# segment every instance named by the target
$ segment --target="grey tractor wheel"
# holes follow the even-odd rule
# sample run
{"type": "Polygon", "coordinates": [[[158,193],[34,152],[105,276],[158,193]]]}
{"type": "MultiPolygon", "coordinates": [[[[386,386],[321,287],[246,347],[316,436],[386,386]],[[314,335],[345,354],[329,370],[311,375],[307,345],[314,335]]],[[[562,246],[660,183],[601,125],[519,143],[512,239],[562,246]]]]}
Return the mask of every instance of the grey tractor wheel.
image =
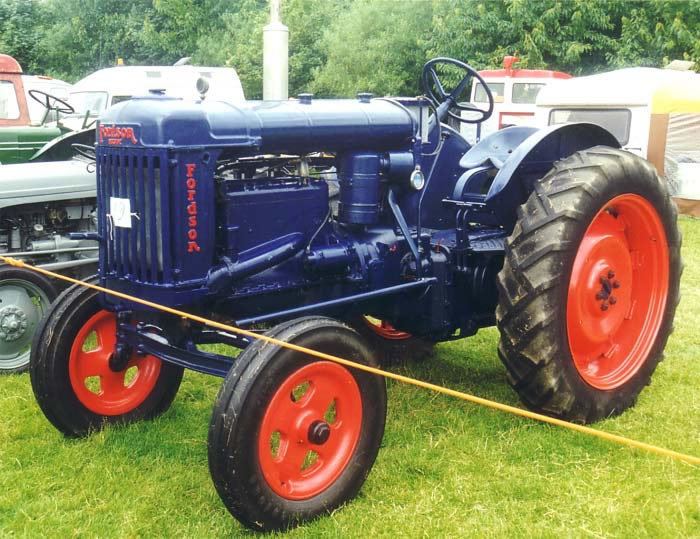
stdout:
{"type": "Polygon", "coordinates": [[[574,154],[558,163],[546,176],[537,182],[527,202],[518,209],[518,221],[506,244],[505,263],[498,277],[499,299],[496,316],[500,334],[499,354],[507,369],[510,382],[527,406],[551,415],[586,424],[619,413],[633,405],[662,358],[679,299],[681,235],[677,225],[677,211],[666,186],[650,163],[630,153],[602,146],[574,154]]]}
{"type": "Polygon", "coordinates": [[[57,292],[52,282],[40,274],[26,269],[4,266],[0,268],[0,374],[18,373],[26,371],[29,365],[32,338],[42,318],[49,308],[52,301],[56,298],[57,292]]]}

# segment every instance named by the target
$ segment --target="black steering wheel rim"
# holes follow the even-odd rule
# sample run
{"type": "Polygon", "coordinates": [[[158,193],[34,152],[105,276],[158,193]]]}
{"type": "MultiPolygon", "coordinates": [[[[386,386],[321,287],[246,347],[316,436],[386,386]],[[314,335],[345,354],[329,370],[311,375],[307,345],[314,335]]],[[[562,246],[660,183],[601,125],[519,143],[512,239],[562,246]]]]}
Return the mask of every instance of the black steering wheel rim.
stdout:
{"type": "Polygon", "coordinates": [[[94,146],[84,144],[76,143],[72,143],[71,146],[72,150],[77,154],[92,161],[96,161],[96,151],[94,146]]]}
{"type": "Polygon", "coordinates": [[[459,111],[466,111],[479,114],[478,118],[472,120],[464,118],[450,110],[446,111],[448,115],[460,122],[474,124],[480,123],[486,120],[492,115],[494,107],[494,99],[491,91],[487,83],[476,70],[467,64],[457,59],[446,57],[438,57],[430,60],[422,67],[421,84],[424,92],[436,108],[442,103],[451,98],[454,102],[450,109],[455,109],[459,111]],[[487,96],[489,105],[487,110],[482,109],[470,102],[458,103],[457,99],[472,77],[482,84],[487,96]],[[466,74],[451,93],[447,93],[434,67],[440,64],[449,64],[465,70],[466,74]]]}
{"type": "Polygon", "coordinates": [[[67,114],[71,114],[75,112],[75,109],[67,102],[46,92],[36,89],[32,89],[27,92],[31,98],[38,102],[48,110],[55,110],[60,113],[67,114]],[[56,107],[56,103],[62,105],[62,107],[56,107]]]}

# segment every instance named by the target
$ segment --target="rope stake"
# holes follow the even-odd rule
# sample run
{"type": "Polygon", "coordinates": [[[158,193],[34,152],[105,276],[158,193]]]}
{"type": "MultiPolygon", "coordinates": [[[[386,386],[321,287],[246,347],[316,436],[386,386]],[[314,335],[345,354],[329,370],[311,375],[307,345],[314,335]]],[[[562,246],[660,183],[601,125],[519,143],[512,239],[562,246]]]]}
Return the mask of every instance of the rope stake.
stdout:
{"type": "Polygon", "coordinates": [[[685,454],[662,447],[555,418],[473,395],[366,365],[283,341],[258,333],[222,323],[112,290],[27,264],[21,260],[0,256],[0,261],[12,266],[35,271],[44,275],[88,288],[205,325],[209,327],[263,341],[317,358],[337,363],[345,366],[432,391],[495,410],[561,427],[615,443],[673,459],[693,465],[700,465],[700,457],[685,454]]]}

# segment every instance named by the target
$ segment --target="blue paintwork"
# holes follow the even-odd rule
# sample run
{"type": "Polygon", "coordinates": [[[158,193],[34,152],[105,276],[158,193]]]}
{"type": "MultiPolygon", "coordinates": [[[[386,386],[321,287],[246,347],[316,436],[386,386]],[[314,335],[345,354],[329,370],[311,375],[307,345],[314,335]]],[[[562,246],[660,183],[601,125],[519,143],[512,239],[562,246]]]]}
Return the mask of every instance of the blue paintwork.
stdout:
{"type": "MultiPolygon", "coordinates": [[[[531,191],[533,175],[543,176],[555,161],[579,149],[599,144],[616,145],[610,134],[590,125],[559,126],[539,131],[516,128],[492,135],[473,148],[455,130],[433,121],[426,141],[421,139],[420,101],[379,99],[290,101],[239,106],[217,102],[193,102],[156,96],[123,102],[109,110],[99,123],[97,156],[99,232],[103,247],[100,254],[100,278],[107,287],[163,304],[238,321],[242,325],[280,321],[311,312],[341,318],[365,313],[390,321],[396,328],[439,341],[472,334],[493,321],[496,299],[495,276],[502,266],[504,243],[514,224],[516,208],[531,191]],[[262,169],[274,162],[262,154],[318,155],[326,151],[337,174],[339,194],[332,200],[327,180],[290,173],[268,178],[262,169]],[[114,227],[110,215],[110,197],[129,198],[133,215],[131,228],[114,227]],[[427,179],[422,191],[410,189],[408,177],[419,166],[427,179]],[[257,158],[250,166],[230,169],[229,164],[242,158],[257,158]]],[[[162,344],[132,328],[124,332],[126,344],[196,370],[222,375],[229,369],[227,359],[195,350],[202,335],[195,327],[174,339],[187,345],[162,344]]],[[[108,309],[134,312],[135,318],[160,320],[159,315],[111,297],[102,298],[108,309]]],[[[218,337],[209,332],[207,343],[218,337]]]]}
{"type": "Polygon", "coordinates": [[[370,102],[355,100],[314,100],[307,105],[296,101],[276,102],[249,102],[245,106],[216,101],[195,102],[161,96],[150,96],[125,101],[110,108],[100,119],[101,126],[119,125],[136,127],[139,144],[149,148],[188,149],[193,147],[220,148],[239,155],[251,155],[269,153],[307,153],[311,147],[316,151],[340,152],[357,149],[376,151],[409,149],[417,126],[415,118],[404,108],[390,101],[377,99],[370,102]]]}
{"type": "Polygon", "coordinates": [[[543,176],[551,169],[554,162],[567,157],[578,151],[600,145],[619,148],[619,143],[615,137],[603,128],[594,124],[579,123],[549,126],[534,133],[518,146],[500,169],[489,189],[485,199],[488,205],[506,226],[512,227],[516,217],[515,211],[519,205],[523,204],[532,190],[534,181],[543,176]]]}

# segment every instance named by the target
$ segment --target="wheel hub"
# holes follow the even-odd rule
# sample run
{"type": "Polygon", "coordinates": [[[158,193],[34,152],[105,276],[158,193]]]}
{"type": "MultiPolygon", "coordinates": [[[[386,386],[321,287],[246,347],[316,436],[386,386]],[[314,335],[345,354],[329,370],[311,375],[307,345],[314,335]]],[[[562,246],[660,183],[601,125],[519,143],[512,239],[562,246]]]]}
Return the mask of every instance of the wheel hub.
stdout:
{"type": "Polygon", "coordinates": [[[621,287],[621,283],[615,278],[616,274],[614,270],[608,270],[605,274],[601,276],[599,280],[601,288],[596,295],[596,300],[600,300],[600,310],[605,311],[617,304],[618,298],[612,293],[621,287]]]}
{"type": "Polygon", "coordinates": [[[313,444],[318,445],[322,445],[326,443],[331,433],[330,425],[326,421],[317,420],[312,423],[308,431],[308,440],[313,444]]]}
{"type": "Polygon", "coordinates": [[[0,339],[7,342],[18,340],[25,334],[28,327],[28,318],[26,314],[20,307],[14,306],[6,306],[0,310],[0,339]]]}

